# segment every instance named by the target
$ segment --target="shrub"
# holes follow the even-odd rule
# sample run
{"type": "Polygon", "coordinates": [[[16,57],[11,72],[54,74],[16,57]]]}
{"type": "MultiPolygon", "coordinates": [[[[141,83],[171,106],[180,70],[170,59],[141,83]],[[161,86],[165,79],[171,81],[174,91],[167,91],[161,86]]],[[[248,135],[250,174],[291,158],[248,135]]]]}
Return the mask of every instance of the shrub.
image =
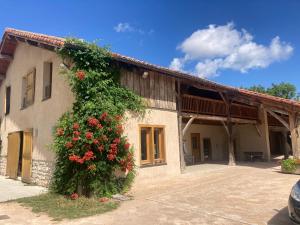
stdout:
{"type": "Polygon", "coordinates": [[[117,67],[113,65],[110,54],[107,49],[99,47],[97,45],[74,39],[67,39],[64,46],[58,52],[64,61],[72,62],[68,70],[64,71],[68,79],[75,98],[71,111],[65,113],[58,121],[54,134],[54,149],[56,153],[56,165],[53,178],[52,188],[55,192],[68,195],[78,193],[87,196],[94,194],[100,196],[108,196],[114,193],[121,192],[127,189],[133,181],[134,175],[134,167],[133,150],[128,142],[127,138],[123,134],[124,113],[128,110],[138,113],[143,113],[144,105],[141,98],[132,92],[120,86],[118,78],[118,71],[117,67]],[[120,170],[129,173],[125,178],[117,177],[114,172],[120,170]]]}
{"type": "Polygon", "coordinates": [[[295,159],[285,159],[287,160],[282,160],[282,161],[281,165],[284,172],[293,173],[296,171],[296,164],[297,164],[295,159]]]}

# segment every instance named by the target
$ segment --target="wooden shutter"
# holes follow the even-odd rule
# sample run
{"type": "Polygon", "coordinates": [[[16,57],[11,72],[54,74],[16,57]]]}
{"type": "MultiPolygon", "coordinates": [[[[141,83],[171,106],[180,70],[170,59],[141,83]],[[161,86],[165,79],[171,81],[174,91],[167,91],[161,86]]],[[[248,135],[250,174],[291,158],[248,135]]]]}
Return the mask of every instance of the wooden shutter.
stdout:
{"type": "Polygon", "coordinates": [[[20,149],[20,140],[21,142],[20,132],[16,132],[8,135],[8,140],[7,165],[6,172],[9,177],[10,178],[15,179],[17,178],[18,168],[19,157],[20,149]]]}
{"type": "Polygon", "coordinates": [[[27,131],[23,132],[23,145],[22,170],[22,180],[23,182],[30,183],[31,179],[32,158],[32,132],[25,132],[27,131]]]}

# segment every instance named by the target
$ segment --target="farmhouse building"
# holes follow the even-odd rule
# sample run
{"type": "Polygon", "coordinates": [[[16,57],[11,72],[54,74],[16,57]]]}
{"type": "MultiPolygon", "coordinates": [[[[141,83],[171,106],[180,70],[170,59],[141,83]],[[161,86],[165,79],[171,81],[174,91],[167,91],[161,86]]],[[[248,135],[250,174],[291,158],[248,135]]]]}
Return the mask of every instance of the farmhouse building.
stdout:
{"type": "MultiPolygon", "coordinates": [[[[143,97],[147,103],[146,115],[142,118],[128,113],[128,119],[125,125],[125,133],[135,150],[135,157],[138,168],[138,180],[145,180],[177,175],[187,166],[200,163],[228,161],[230,165],[234,165],[236,161],[253,160],[260,160],[271,161],[273,156],[293,154],[296,158],[300,158],[299,123],[300,102],[280,98],[219,84],[181,72],[175,71],[118,54],[112,53],[114,63],[120,68],[121,75],[120,84],[143,97]]],[[[60,73],[62,60],[55,51],[64,44],[64,39],[56,37],[12,29],[5,29],[0,48],[0,129],[1,146],[0,153],[0,174],[15,178],[20,176],[24,182],[30,182],[46,186],[49,182],[55,161],[55,155],[51,148],[53,128],[61,115],[72,107],[73,96],[66,80],[60,73]]]]}

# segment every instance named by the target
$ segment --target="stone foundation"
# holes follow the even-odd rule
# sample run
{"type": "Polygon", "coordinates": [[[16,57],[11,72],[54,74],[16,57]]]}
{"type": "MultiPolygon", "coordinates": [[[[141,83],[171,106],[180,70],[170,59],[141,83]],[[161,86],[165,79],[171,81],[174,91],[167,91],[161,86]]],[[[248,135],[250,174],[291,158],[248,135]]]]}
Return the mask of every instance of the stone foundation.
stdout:
{"type": "Polygon", "coordinates": [[[55,162],[51,161],[33,160],[32,163],[32,177],[31,182],[38,185],[48,187],[53,173],[55,162]]]}
{"type": "Polygon", "coordinates": [[[0,175],[5,176],[6,175],[6,171],[7,157],[5,156],[0,156],[0,175]]]}

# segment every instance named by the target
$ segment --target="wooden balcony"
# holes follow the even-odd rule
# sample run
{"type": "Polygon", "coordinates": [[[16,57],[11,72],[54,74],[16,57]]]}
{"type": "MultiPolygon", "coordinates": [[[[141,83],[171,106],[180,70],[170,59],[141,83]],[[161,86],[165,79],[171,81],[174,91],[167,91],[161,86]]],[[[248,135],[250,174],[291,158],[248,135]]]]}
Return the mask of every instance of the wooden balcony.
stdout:
{"type": "MultiPolygon", "coordinates": [[[[217,100],[200,97],[196,96],[188,95],[182,95],[182,112],[206,115],[216,116],[227,117],[226,111],[226,107],[225,103],[221,100],[217,100]]],[[[257,120],[258,118],[258,109],[255,107],[248,106],[236,104],[237,103],[233,103],[231,106],[231,117],[236,118],[246,119],[253,120],[257,120]]]]}

